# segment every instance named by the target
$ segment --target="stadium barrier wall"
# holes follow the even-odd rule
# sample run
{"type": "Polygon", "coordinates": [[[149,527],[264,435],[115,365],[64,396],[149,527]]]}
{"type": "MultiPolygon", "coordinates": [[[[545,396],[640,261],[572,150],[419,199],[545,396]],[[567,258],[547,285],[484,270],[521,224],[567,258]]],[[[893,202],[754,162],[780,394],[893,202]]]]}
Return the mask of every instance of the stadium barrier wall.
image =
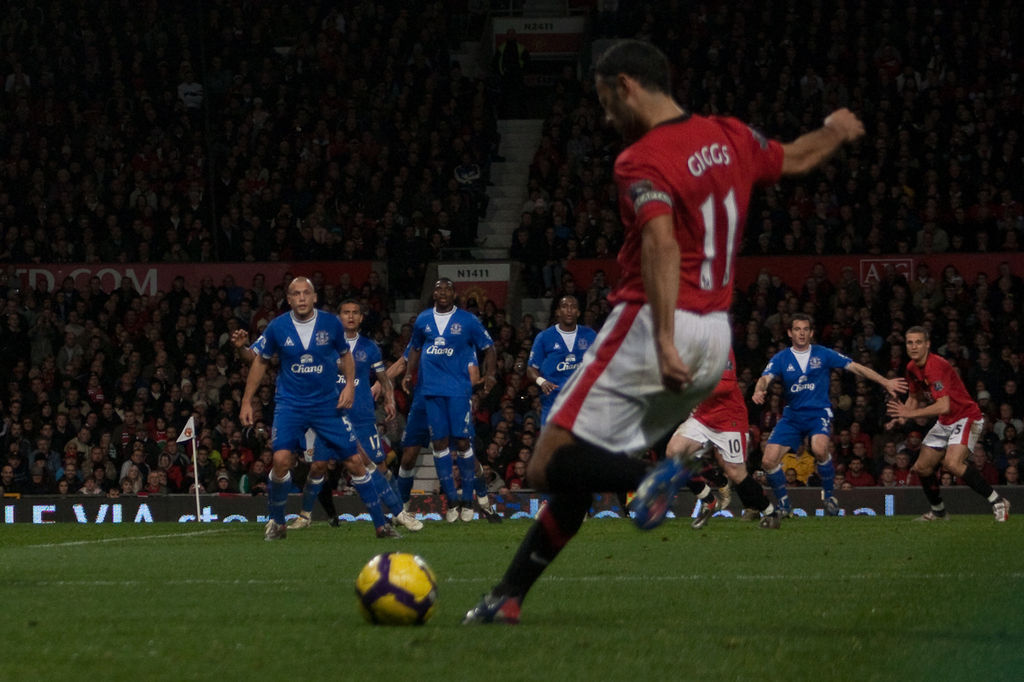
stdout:
{"type": "MultiPolygon", "coordinates": [[[[87,524],[177,522],[195,522],[195,497],[190,495],[153,495],[136,497],[34,496],[6,496],[0,500],[3,524],[26,523],[80,523],[87,524]]],[[[929,508],[922,492],[919,488],[879,488],[875,487],[836,492],[844,515],[887,516],[919,515],[929,508]]],[[[202,495],[200,521],[208,523],[267,522],[267,498],[242,495],[202,495]]],[[[516,495],[494,496],[496,507],[505,518],[534,518],[545,498],[540,494],[521,493],[516,495]]],[[[943,489],[946,508],[953,514],[990,514],[990,506],[966,486],[943,489]]],[[[822,516],[824,512],[820,488],[790,489],[790,496],[796,516],[822,516]]],[[[443,502],[439,496],[425,495],[412,497],[410,510],[422,519],[440,521],[443,517],[443,502]]],[[[335,500],[340,520],[348,522],[370,520],[357,496],[337,496],[335,500]]],[[[592,510],[594,518],[621,518],[624,513],[615,495],[598,495],[592,510]]],[[[677,497],[673,515],[689,517],[695,513],[696,504],[694,496],[685,490],[677,497]]],[[[1009,499],[1013,508],[1024,511],[1024,487],[997,486],[997,490],[1009,499]]],[[[742,509],[735,493],[730,507],[717,513],[718,516],[738,516],[742,509]]],[[[288,505],[289,514],[298,513],[301,496],[292,495],[288,505]]],[[[314,519],[326,520],[318,504],[314,511],[314,519]]]]}

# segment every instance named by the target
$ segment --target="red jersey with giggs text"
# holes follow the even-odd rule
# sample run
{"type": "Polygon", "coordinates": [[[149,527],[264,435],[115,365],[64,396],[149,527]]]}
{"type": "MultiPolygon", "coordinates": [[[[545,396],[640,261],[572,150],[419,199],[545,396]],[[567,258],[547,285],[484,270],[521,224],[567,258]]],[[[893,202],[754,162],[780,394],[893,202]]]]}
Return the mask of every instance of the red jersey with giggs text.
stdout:
{"type": "Polygon", "coordinates": [[[981,421],[983,415],[979,407],[971,398],[961,379],[946,359],[932,353],[928,353],[923,367],[918,366],[916,362],[910,361],[907,366],[907,380],[911,394],[922,393],[932,402],[944,396],[948,396],[950,401],[950,409],[948,413],[938,417],[938,422],[945,425],[952,424],[964,418],[981,421]]]}
{"type": "Polygon", "coordinates": [[[781,176],[783,153],[781,143],[767,139],[735,118],[685,115],[656,126],[620,154],[615,163],[615,180],[618,187],[620,212],[625,229],[624,242],[617,259],[621,269],[619,284],[608,300],[612,302],[647,302],[641,271],[642,230],[646,223],[661,214],[671,214],[681,255],[677,308],[702,314],[729,310],[735,274],[735,258],[744,228],[751,191],[755,185],[773,183],[781,176]]]}
{"type": "Polygon", "coordinates": [[[730,348],[729,357],[721,378],[710,396],[695,409],[692,416],[707,427],[720,432],[730,432],[739,431],[745,434],[750,426],[745,402],[737,381],[734,353],[730,348]]]}

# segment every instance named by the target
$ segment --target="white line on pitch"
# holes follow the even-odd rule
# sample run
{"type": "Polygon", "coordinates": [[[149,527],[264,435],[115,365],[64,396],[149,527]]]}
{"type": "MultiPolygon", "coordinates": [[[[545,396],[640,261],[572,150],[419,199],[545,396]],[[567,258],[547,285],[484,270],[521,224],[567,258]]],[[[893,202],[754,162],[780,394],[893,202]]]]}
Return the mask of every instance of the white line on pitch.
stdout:
{"type": "MultiPolygon", "coordinates": [[[[792,579],[792,575],[768,574],[748,574],[744,575],[714,574],[686,574],[684,575],[661,575],[655,576],[633,575],[577,576],[549,576],[541,579],[548,582],[678,582],[701,581],[771,581],[792,579]]],[[[878,580],[878,574],[822,575],[799,576],[804,580],[841,581],[845,579],[852,580],[878,580]]],[[[974,579],[985,575],[978,573],[962,573],[914,574],[913,579],[974,579]]],[[[474,583],[489,580],[477,577],[472,578],[446,578],[441,582],[454,583],[474,583]]],[[[1024,578],[1024,571],[999,575],[1003,578],[1018,579],[1024,578]]]]}
{"type": "MultiPolygon", "coordinates": [[[[258,586],[271,585],[309,584],[305,577],[275,579],[227,579],[205,578],[160,580],[40,580],[12,581],[16,585],[47,587],[76,586],[122,586],[126,587],[157,584],[168,586],[211,585],[227,586],[232,585],[258,586]]],[[[788,580],[793,576],[765,574],[730,575],[688,574],[687,575],[633,576],[605,576],[545,577],[544,582],[582,583],[589,582],[685,582],[708,581],[769,581],[788,580]]],[[[877,574],[852,574],[848,575],[824,575],[802,576],[805,580],[877,580],[877,574]]],[[[981,575],[976,573],[937,574],[913,575],[913,579],[975,579],[981,575]]],[[[486,583],[492,579],[480,577],[467,578],[445,578],[441,582],[450,584],[471,583],[486,583]]],[[[1002,574],[1001,578],[1024,579],[1024,572],[1002,574]]],[[[348,580],[338,580],[325,582],[349,583],[348,580]]]]}
{"type": "Polygon", "coordinates": [[[175,538],[189,537],[228,532],[229,529],[223,528],[221,529],[212,529],[193,532],[138,536],[127,536],[121,537],[90,540],[70,541],[66,542],[25,545],[26,548],[49,548],[96,544],[118,542],[130,542],[138,540],[145,540],[175,538]]]}

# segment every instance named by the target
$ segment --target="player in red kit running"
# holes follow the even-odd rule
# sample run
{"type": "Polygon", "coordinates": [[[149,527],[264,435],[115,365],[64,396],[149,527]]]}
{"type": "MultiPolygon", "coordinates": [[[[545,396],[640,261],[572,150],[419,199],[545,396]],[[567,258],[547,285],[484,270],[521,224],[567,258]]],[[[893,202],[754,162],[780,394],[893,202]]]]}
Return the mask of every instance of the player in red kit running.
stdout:
{"type": "Polygon", "coordinates": [[[888,426],[922,417],[937,417],[937,421],[927,433],[913,469],[918,475],[932,509],[917,520],[924,521],[947,520],[948,516],[940,492],[940,485],[936,472],[940,464],[990,502],[996,522],[1006,522],[1011,504],[982,479],[977,469],[969,464],[968,460],[983,430],[983,413],[971,398],[959,376],[945,359],[930,352],[930,337],[925,327],[913,326],[906,333],[906,347],[909,360],[906,370],[910,390],[906,402],[890,401],[886,410],[893,419],[888,426]]]}
{"type": "Polygon", "coordinates": [[[596,492],[624,493],[637,487],[647,471],[645,463],[625,455],[646,450],[664,436],[716,386],[726,363],[732,337],[727,312],[731,302],[735,258],[753,186],[777,182],[781,175],[808,172],[845,143],[864,134],[860,121],[846,109],[833,113],[820,128],[787,145],[766,139],[734,118],[697,116],[683,109],[671,96],[670,69],[666,55],[649,43],[629,39],[611,45],[595,63],[595,89],[607,118],[630,144],[616,159],[614,173],[625,236],[618,258],[621,279],[610,299],[615,307],[575,373],[562,388],[536,446],[526,474],[531,487],[550,493],[549,499],[517,551],[502,580],[463,618],[465,623],[518,622],[521,601],[537,579],[579,529],[596,492]]]}
{"type": "MultiPolygon", "coordinates": [[[[735,486],[745,508],[761,510],[762,515],[761,528],[774,529],[779,527],[779,515],[761,487],[747,471],[746,462],[749,423],[746,405],[736,377],[734,353],[730,350],[729,357],[720,381],[713,391],[677,429],[666,447],[666,457],[684,460],[708,445],[713,449],[715,458],[727,477],[735,486]]],[[[701,508],[692,526],[700,529],[715,510],[716,502],[710,495],[710,489],[698,491],[691,484],[690,489],[701,499],[701,508]]]]}

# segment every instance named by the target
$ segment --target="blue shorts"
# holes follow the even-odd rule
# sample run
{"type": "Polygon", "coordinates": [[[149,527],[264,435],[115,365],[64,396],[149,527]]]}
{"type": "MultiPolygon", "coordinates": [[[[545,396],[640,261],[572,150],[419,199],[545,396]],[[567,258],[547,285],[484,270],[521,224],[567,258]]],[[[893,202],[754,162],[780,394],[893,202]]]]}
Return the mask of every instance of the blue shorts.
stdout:
{"type": "Polygon", "coordinates": [[[426,410],[423,399],[417,394],[414,398],[408,414],[406,424],[401,443],[402,448],[419,446],[426,447],[430,445],[430,435],[426,410]]]}
{"type": "Polygon", "coordinates": [[[541,405],[540,426],[544,426],[546,424],[548,415],[557,397],[560,390],[560,386],[559,389],[555,389],[549,394],[545,395],[541,394],[541,405]]]}
{"type": "Polygon", "coordinates": [[[313,457],[313,461],[327,461],[333,459],[344,460],[358,453],[357,441],[348,422],[337,408],[331,407],[325,410],[301,410],[285,408],[278,406],[275,410],[271,439],[273,450],[289,450],[295,452],[304,452],[307,448],[305,433],[311,427],[316,433],[316,438],[313,457]]]}
{"type": "Polygon", "coordinates": [[[381,446],[381,442],[377,427],[375,422],[352,423],[353,430],[359,444],[367,455],[375,464],[385,461],[386,458],[381,446]]]}
{"type": "Polygon", "coordinates": [[[425,403],[430,434],[430,439],[434,441],[446,438],[464,439],[472,437],[472,404],[470,396],[425,396],[425,403]]]}
{"type": "Polygon", "coordinates": [[[798,452],[805,437],[811,438],[819,434],[831,437],[833,416],[831,408],[795,411],[786,409],[768,438],[768,443],[788,446],[793,452],[798,452]]]}

